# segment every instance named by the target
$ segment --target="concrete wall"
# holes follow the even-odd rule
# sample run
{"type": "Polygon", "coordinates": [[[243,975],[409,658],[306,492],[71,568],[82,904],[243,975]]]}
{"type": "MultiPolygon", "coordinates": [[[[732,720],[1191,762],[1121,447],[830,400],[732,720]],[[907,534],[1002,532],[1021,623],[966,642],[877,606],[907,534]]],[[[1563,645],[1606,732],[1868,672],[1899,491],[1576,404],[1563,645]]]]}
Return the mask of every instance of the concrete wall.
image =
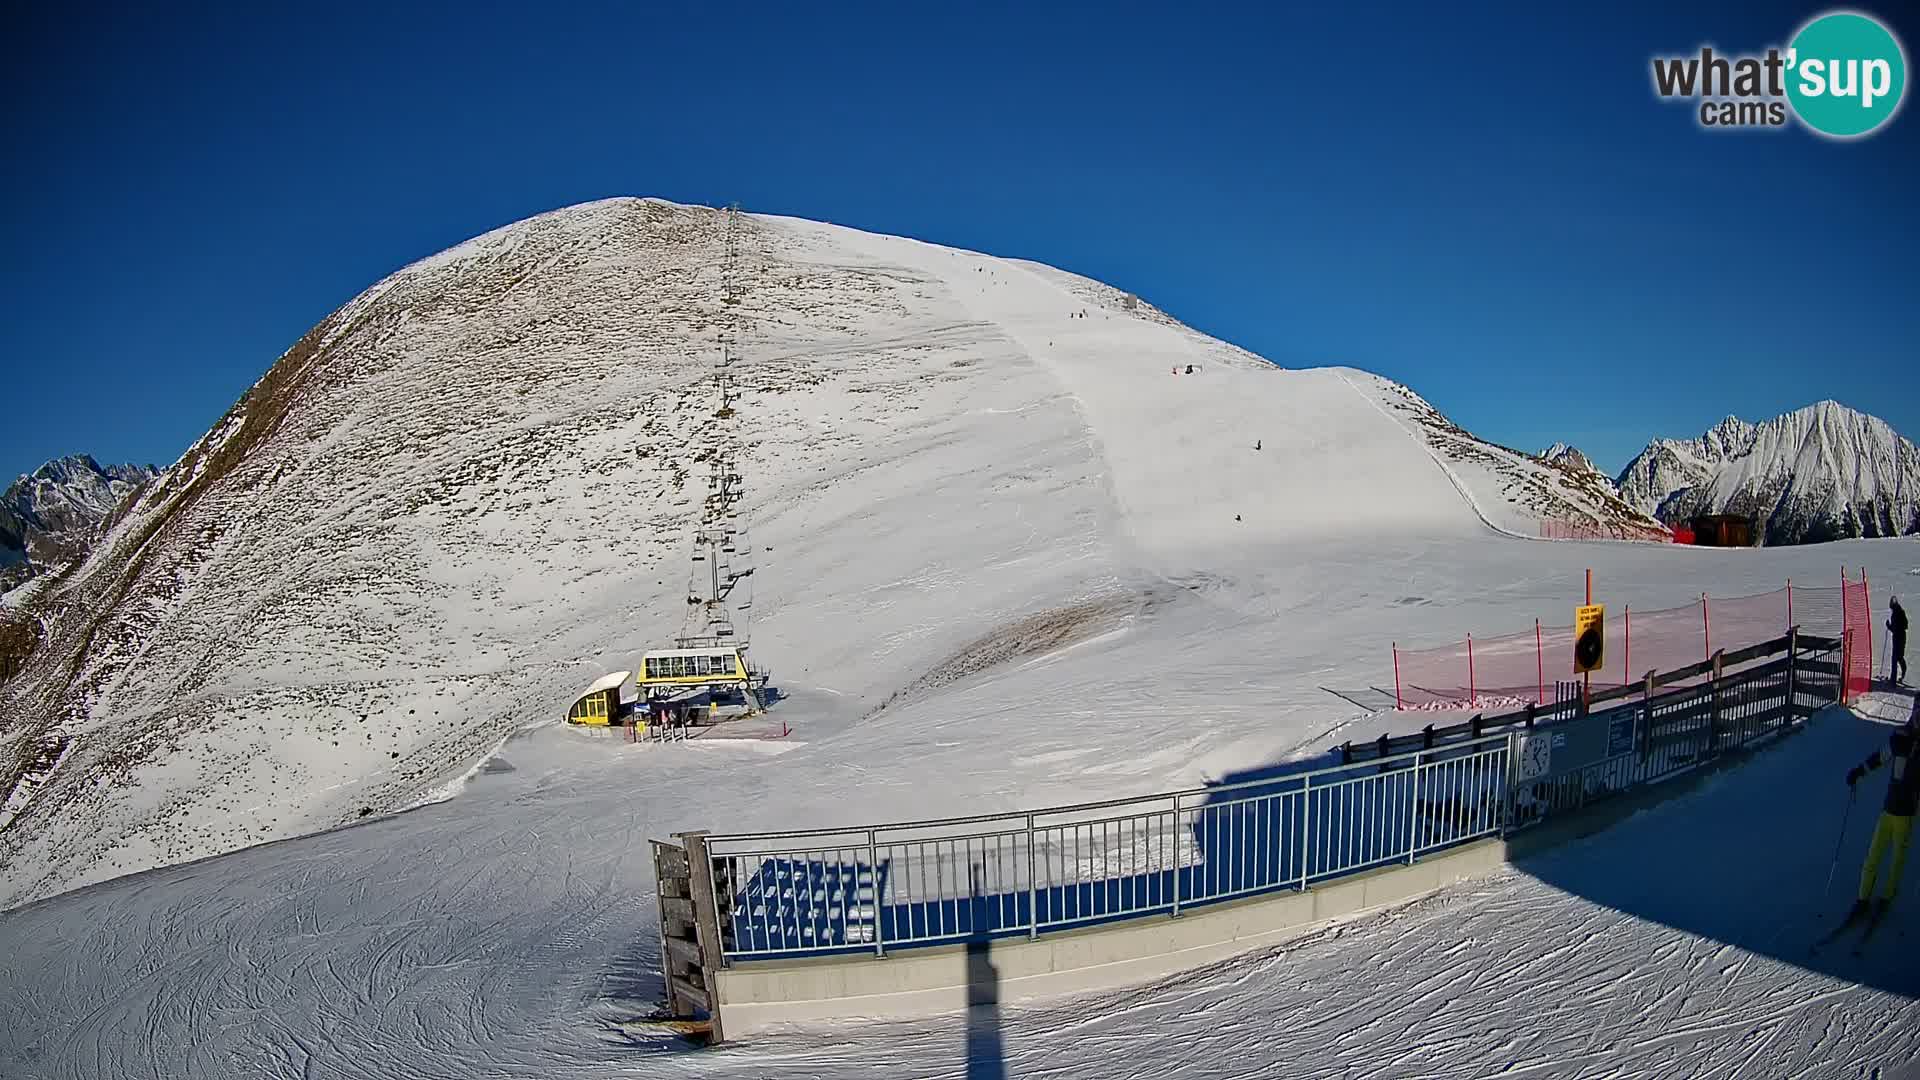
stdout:
{"type": "Polygon", "coordinates": [[[1305,892],[1286,892],[1188,910],[1178,917],[1157,915],[1039,937],[901,950],[882,959],[870,956],[737,963],[718,972],[717,985],[722,1026],[728,1039],[744,1037],[777,1025],[833,1018],[896,1018],[954,1013],[983,1000],[1012,1001],[1135,985],[1309,933],[1333,919],[1404,902],[1503,866],[1508,855],[1505,841],[1493,837],[1425,857],[1412,865],[1388,867],[1317,885],[1305,892]]]}

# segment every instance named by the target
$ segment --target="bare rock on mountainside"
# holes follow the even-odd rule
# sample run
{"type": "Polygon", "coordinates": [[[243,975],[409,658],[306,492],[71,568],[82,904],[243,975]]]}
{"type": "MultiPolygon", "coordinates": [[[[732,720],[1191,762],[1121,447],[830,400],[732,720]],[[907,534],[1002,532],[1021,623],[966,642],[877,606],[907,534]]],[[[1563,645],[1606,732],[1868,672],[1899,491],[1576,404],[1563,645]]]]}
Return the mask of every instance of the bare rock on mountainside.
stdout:
{"type": "Polygon", "coordinates": [[[154,467],[130,464],[102,466],[89,455],[77,454],[52,460],[30,473],[22,475],[0,495],[0,592],[43,571],[82,557],[128,499],[159,474],[154,467]]]}
{"type": "Polygon", "coordinates": [[[1514,521],[1512,530],[1533,535],[1539,519],[1593,527],[1631,538],[1664,539],[1666,530],[1657,522],[1621,499],[1608,478],[1593,468],[1576,449],[1553,458],[1535,456],[1480,439],[1459,426],[1409,388],[1394,383],[1392,390],[1400,399],[1391,406],[1404,413],[1423,434],[1433,451],[1455,471],[1464,469],[1482,474],[1471,487],[1493,486],[1509,508],[1531,518],[1514,521]]]}
{"type": "Polygon", "coordinates": [[[1629,463],[1617,482],[1623,499],[1671,524],[1683,523],[1698,513],[1735,513],[1755,518],[1765,544],[1813,543],[1846,538],[1898,536],[1920,532],[1920,451],[1882,420],[1828,400],[1755,424],[1730,416],[1695,440],[1657,439],[1629,463]]]}

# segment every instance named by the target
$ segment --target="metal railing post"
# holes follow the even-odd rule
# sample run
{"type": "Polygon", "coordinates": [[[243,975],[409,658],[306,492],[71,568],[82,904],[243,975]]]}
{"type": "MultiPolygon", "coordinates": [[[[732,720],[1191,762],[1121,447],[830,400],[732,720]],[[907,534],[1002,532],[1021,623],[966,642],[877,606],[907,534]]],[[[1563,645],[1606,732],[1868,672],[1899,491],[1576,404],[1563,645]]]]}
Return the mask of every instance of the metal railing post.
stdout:
{"type": "Polygon", "coordinates": [[[1721,702],[1722,680],[1724,672],[1724,649],[1713,653],[1710,658],[1709,709],[1708,731],[1709,735],[1709,753],[1716,754],[1720,751],[1722,739],[1722,707],[1721,702]]]}
{"type": "Polygon", "coordinates": [[[1029,940],[1037,940],[1038,926],[1036,854],[1036,845],[1034,815],[1030,813],[1026,816],[1027,870],[1029,881],[1029,940]]]}
{"type": "MultiPolygon", "coordinates": [[[[1845,704],[1848,699],[1848,687],[1852,662],[1852,630],[1843,628],[1841,639],[1841,654],[1838,666],[1840,671],[1835,701],[1840,704],[1845,704]]],[[[1845,589],[1843,585],[1843,619],[1845,589]]]]}
{"type": "Polygon", "coordinates": [[[1181,877],[1180,838],[1181,795],[1177,793],[1173,797],[1172,814],[1173,824],[1170,837],[1173,882],[1172,917],[1178,917],[1181,913],[1181,907],[1183,891],[1181,877]]]}
{"type": "Polygon", "coordinates": [[[1501,803],[1500,835],[1505,836],[1511,834],[1515,818],[1514,805],[1517,799],[1519,754],[1517,750],[1521,732],[1513,731],[1506,736],[1506,761],[1504,791],[1501,803]]]}
{"type": "Polygon", "coordinates": [[[883,910],[875,830],[869,829],[867,833],[868,865],[872,883],[872,917],[876,957],[885,958],[884,938],[882,914],[883,910]]]}
{"type": "Polygon", "coordinates": [[[1412,771],[1413,776],[1412,793],[1409,803],[1408,824],[1409,830],[1408,839],[1409,849],[1407,855],[1407,865],[1413,865],[1418,848],[1418,818],[1419,796],[1423,771],[1421,764],[1422,754],[1415,754],[1412,771]]]}
{"type": "Polygon", "coordinates": [[[1783,726],[1789,726],[1795,722],[1797,707],[1797,672],[1798,630],[1797,626],[1790,626],[1788,632],[1788,642],[1786,680],[1786,705],[1783,726]]]}
{"type": "Polygon", "coordinates": [[[1307,890],[1311,859],[1310,833],[1311,829],[1311,774],[1303,778],[1303,805],[1301,835],[1301,850],[1302,864],[1299,891],[1307,890]]]}

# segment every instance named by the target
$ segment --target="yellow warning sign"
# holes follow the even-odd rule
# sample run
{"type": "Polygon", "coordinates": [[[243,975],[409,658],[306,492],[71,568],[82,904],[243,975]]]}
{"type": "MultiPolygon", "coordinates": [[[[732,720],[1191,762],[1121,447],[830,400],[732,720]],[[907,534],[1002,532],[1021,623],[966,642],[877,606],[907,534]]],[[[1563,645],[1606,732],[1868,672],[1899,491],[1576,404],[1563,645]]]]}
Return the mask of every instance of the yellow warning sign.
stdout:
{"type": "Polygon", "coordinates": [[[1605,640],[1605,605],[1585,605],[1576,608],[1574,634],[1574,669],[1577,674],[1602,670],[1604,666],[1605,640]]]}

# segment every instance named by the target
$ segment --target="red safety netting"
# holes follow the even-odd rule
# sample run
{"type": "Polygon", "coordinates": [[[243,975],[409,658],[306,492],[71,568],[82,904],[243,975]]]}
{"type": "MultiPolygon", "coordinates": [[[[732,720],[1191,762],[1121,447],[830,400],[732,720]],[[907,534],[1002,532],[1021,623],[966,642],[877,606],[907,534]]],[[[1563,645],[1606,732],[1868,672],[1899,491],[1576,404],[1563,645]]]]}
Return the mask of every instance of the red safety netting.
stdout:
{"type": "Polygon", "coordinates": [[[1870,690],[1874,662],[1872,631],[1871,601],[1864,570],[1861,582],[1844,582],[1842,605],[1845,636],[1842,664],[1843,702],[1870,690]]]}
{"type": "MultiPolygon", "coordinates": [[[[1807,634],[1838,638],[1842,630],[1842,588],[1806,588],[1789,583],[1779,591],[1721,599],[1704,596],[1694,603],[1665,609],[1636,610],[1629,606],[1609,610],[1605,664],[1591,679],[1594,687],[1625,685],[1655,671],[1668,671],[1710,659],[1717,650],[1735,650],[1776,638],[1796,624],[1807,634]]],[[[1476,636],[1428,649],[1394,650],[1396,702],[1401,709],[1499,708],[1552,703],[1555,682],[1580,678],[1573,668],[1573,626],[1538,624],[1522,632],[1485,638],[1476,636]]]]}

